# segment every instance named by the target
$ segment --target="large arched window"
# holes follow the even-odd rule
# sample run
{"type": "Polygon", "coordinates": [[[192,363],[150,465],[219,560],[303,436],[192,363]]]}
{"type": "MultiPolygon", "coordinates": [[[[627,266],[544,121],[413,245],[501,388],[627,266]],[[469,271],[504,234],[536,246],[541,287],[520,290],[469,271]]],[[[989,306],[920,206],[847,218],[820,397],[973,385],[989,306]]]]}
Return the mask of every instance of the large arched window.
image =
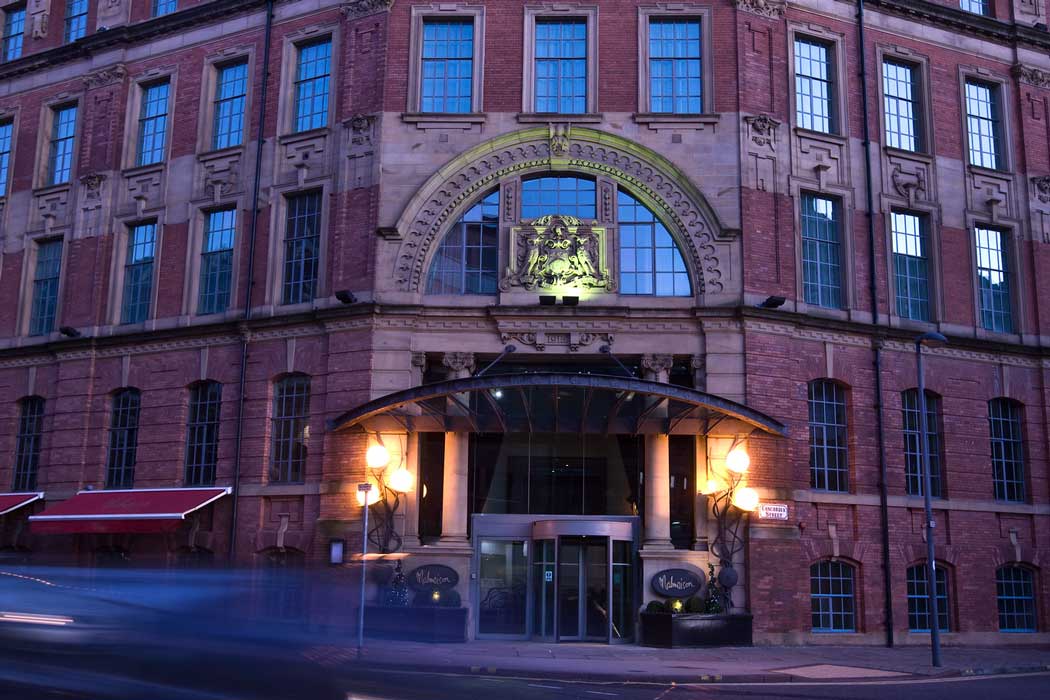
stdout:
{"type": "Polygon", "coordinates": [[[692,292],[688,272],[680,251],[664,225],[647,207],[622,189],[618,195],[618,209],[620,252],[620,289],[622,294],[668,296],[690,296],[692,292]]]}
{"type": "Polygon", "coordinates": [[[495,294],[497,290],[499,190],[495,190],[475,205],[449,230],[438,249],[430,268],[427,285],[427,294],[495,294]]]}
{"type": "Polygon", "coordinates": [[[548,215],[564,215],[586,220],[596,219],[596,185],[594,180],[570,176],[545,176],[522,181],[522,189],[521,218],[526,219],[533,219],[548,215]]]}

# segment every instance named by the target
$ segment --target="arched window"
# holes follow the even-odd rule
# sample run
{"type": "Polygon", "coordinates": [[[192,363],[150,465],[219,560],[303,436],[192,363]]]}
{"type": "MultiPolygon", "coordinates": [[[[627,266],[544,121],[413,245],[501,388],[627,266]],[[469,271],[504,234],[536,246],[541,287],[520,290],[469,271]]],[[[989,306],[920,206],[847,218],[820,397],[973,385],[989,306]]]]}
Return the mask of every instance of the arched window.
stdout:
{"type": "Polygon", "coordinates": [[[186,470],[185,481],[186,486],[204,486],[214,484],[216,471],[218,447],[222,384],[212,381],[202,381],[191,386],[187,424],[187,438],[185,465],[186,470]]]}
{"type": "Polygon", "coordinates": [[[37,396],[31,396],[22,399],[19,403],[20,407],[20,416],[16,446],[13,491],[35,491],[41,448],[42,428],[44,409],[44,398],[37,396]]]}
{"type": "Polygon", "coordinates": [[[427,294],[495,294],[497,290],[499,191],[494,190],[472,207],[448,232],[437,250],[428,275],[427,294]]]}
{"type": "Polygon", "coordinates": [[[847,443],[848,443],[845,390],[832,380],[822,379],[809,382],[808,388],[811,488],[845,493],[849,488],[847,443]]]}
{"type": "Polygon", "coordinates": [[[690,296],[692,292],[688,272],[681,252],[663,223],[642,202],[620,189],[618,196],[618,214],[620,249],[620,289],[623,294],[667,296],[690,296]]]}
{"type": "Polygon", "coordinates": [[[303,482],[308,451],[308,428],[310,389],[310,376],[296,374],[287,376],[276,382],[274,389],[274,399],[272,423],[272,448],[270,481],[288,483],[303,482]]]}
{"type": "Polygon", "coordinates": [[[854,567],[841,561],[825,560],[811,565],[811,596],[812,630],[816,632],[856,632],[856,613],[854,575],[854,567]]]}
{"type": "Polygon", "coordinates": [[[109,444],[107,466],[106,488],[115,489],[131,489],[134,483],[134,472],[137,459],[137,439],[141,399],[139,390],[132,388],[124,388],[113,395],[111,421],[109,431],[109,444]]]}
{"type": "MultiPolygon", "coordinates": [[[[921,429],[919,409],[918,392],[915,388],[901,394],[903,423],[906,487],[907,495],[919,496],[923,495],[923,474],[920,435],[921,429]]],[[[926,391],[927,436],[930,464],[931,497],[943,498],[941,421],[941,398],[930,391],[926,391]]]]}
{"type": "Polygon", "coordinates": [[[997,600],[999,620],[999,628],[1001,632],[1036,632],[1036,614],[1034,576],[1033,570],[1014,564],[998,568],[996,574],[997,600]]]}
{"type": "Polygon", "coordinates": [[[533,219],[548,215],[565,215],[587,220],[596,219],[596,185],[594,180],[570,176],[545,176],[522,181],[521,214],[522,219],[533,219]]]}
{"type": "Polygon", "coordinates": [[[1025,478],[1025,466],[1022,427],[1022,409],[1020,403],[1004,398],[997,398],[989,402],[990,437],[991,460],[993,468],[994,494],[996,500],[1015,502],[1024,502],[1026,497],[1025,478]]]}
{"type": "MultiPolygon", "coordinates": [[[[910,631],[924,632],[930,630],[927,568],[925,563],[909,567],[906,573],[907,585],[908,622],[910,631]]],[[[950,602],[948,594],[948,575],[946,569],[938,562],[935,573],[939,629],[946,632],[950,630],[950,602]]]]}

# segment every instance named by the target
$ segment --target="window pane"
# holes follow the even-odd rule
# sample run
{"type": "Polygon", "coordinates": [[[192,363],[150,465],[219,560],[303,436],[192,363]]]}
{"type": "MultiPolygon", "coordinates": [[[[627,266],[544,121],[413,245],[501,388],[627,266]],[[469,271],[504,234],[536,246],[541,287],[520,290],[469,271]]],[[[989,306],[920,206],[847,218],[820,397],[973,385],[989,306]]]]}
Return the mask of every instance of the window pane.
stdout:
{"type": "Polygon", "coordinates": [[[702,57],[700,19],[682,19],[654,18],[650,20],[649,33],[650,85],[650,108],[652,112],[683,113],[699,113],[703,111],[702,100],[702,57]]]}
{"type": "Polygon", "coordinates": [[[154,17],[169,14],[176,10],[177,0],[152,0],[152,13],[154,17]]]}
{"type": "Polygon", "coordinates": [[[587,109],[587,24],[584,18],[541,18],[536,20],[535,51],[535,112],[585,113],[587,109]]]}
{"type": "Polygon", "coordinates": [[[7,192],[10,169],[10,160],[12,144],[13,128],[13,122],[0,123],[0,197],[6,196],[7,192]]]}
{"type": "Polygon", "coordinates": [[[522,210],[521,215],[523,219],[533,219],[548,215],[567,215],[582,219],[596,219],[596,192],[594,180],[572,177],[539,177],[522,182],[522,210]]]}
{"type": "Polygon", "coordinates": [[[856,632],[854,589],[854,568],[845,563],[836,561],[824,561],[811,565],[811,593],[812,631],[817,632],[856,632]]]}
{"type": "MultiPolygon", "coordinates": [[[[917,390],[908,390],[901,394],[902,403],[905,464],[906,492],[910,495],[917,496],[923,495],[924,482],[920,446],[920,435],[921,431],[917,390]]],[[[926,395],[927,429],[927,439],[930,463],[931,489],[931,497],[938,498],[943,497],[943,491],[941,474],[942,444],[940,433],[941,402],[939,397],[927,390],[926,395]]]]}
{"type": "Polygon", "coordinates": [[[318,278],[321,210],[321,192],[312,192],[287,197],[284,270],[282,303],[287,304],[301,303],[311,301],[315,298],[318,278]]]}
{"type": "Polygon", "coordinates": [[[139,143],[137,162],[138,166],[153,164],[164,160],[167,124],[169,87],[169,82],[161,82],[143,88],[139,124],[139,143]]]}
{"type": "Polygon", "coordinates": [[[76,40],[86,35],[88,10],[88,0],[67,0],[65,23],[65,41],[68,43],[76,40]]]}
{"type": "Polygon", "coordinates": [[[912,214],[893,211],[891,215],[892,242],[896,288],[897,312],[903,318],[925,321],[930,320],[929,299],[928,266],[926,251],[926,218],[912,214]]]}
{"type": "Polygon", "coordinates": [[[831,80],[830,46],[822,42],[800,38],[795,40],[796,108],[798,127],[831,134],[835,127],[833,116],[833,84],[831,80]]]}
{"type": "Polygon", "coordinates": [[[809,411],[811,487],[815,489],[840,492],[847,492],[849,488],[848,441],[846,415],[845,391],[837,384],[828,380],[816,380],[809,383],[808,400],[809,411]]]}
{"type": "Polygon", "coordinates": [[[1031,570],[1013,565],[998,568],[996,577],[997,589],[997,602],[999,618],[999,629],[1003,632],[1036,632],[1036,614],[1034,584],[1034,576],[1031,570]]]}
{"type": "Polygon", "coordinates": [[[499,193],[497,189],[488,194],[483,200],[472,207],[447,233],[436,253],[428,272],[427,294],[493,294],[497,293],[499,224],[499,193]]]}
{"type": "Polygon", "coordinates": [[[967,80],[965,87],[965,101],[969,142],[970,164],[993,169],[1001,168],[1000,151],[1001,130],[999,110],[999,98],[1000,92],[998,86],[967,80]]]}
{"type": "Polygon", "coordinates": [[[243,138],[244,111],[247,86],[247,61],[221,67],[218,71],[216,83],[216,93],[214,102],[213,149],[218,149],[241,145],[243,138]]]}
{"type": "Polygon", "coordinates": [[[803,195],[801,201],[803,286],[805,303],[828,308],[841,308],[841,269],[840,218],[838,201],[814,195],[803,195]]]}
{"type": "MultiPolygon", "coordinates": [[[[930,627],[929,593],[927,569],[925,564],[912,566],[907,569],[907,597],[909,630],[918,632],[929,631],[930,627]]],[[[938,621],[940,630],[946,632],[950,631],[950,612],[947,579],[947,571],[938,564],[935,572],[938,621]]]]}
{"type": "Polygon", "coordinates": [[[888,60],[883,63],[883,77],[886,139],[888,146],[910,151],[916,151],[920,149],[918,122],[919,106],[916,91],[916,69],[910,65],[888,60]]]}
{"type": "Polygon", "coordinates": [[[295,131],[303,131],[327,126],[329,105],[331,42],[328,38],[300,46],[298,50],[298,62],[295,85],[295,131]]]}
{"type": "Polygon", "coordinates": [[[191,387],[188,415],[186,457],[185,463],[186,471],[185,481],[187,486],[204,486],[214,484],[217,464],[222,385],[217,382],[202,382],[191,387]]]}
{"type": "Polygon", "coordinates": [[[690,296],[692,291],[685,262],[677,245],[661,221],[641,202],[621,189],[618,194],[618,221],[620,229],[620,290],[621,294],[668,296],[690,296]]]}
{"type": "Polygon", "coordinates": [[[42,243],[38,246],[34,280],[29,335],[43,335],[51,332],[54,328],[57,306],[63,241],[59,239],[42,243]]]}
{"type": "Polygon", "coordinates": [[[73,105],[52,110],[52,131],[50,144],[47,182],[48,186],[65,183],[70,180],[73,161],[77,107],[73,105]]]}
{"type": "Polygon", "coordinates": [[[4,27],[2,47],[3,61],[9,61],[19,58],[22,53],[24,28],[26,11],[24,7],[17,7],[4,10],[4,27]]]}
{"type": "Polygon", "coordinates": [[[236,209],[226,209],[207,213],[201,256],[198,314],[218,313],[226,310],[229,306],[231,292],[233,252],[236,229],[236,209]]]}
{"type": "Polygon", "coordinates": [[[152,296],[153,268],[157,227],[156,223],[148,223],[135,226],[129,231],[127,252],[125,261],[122,318],[122,323],[138,323],[146,320],[149,316],[152,296]]]}
{"type": "Polygon", "coordinates": [[[472,111],[473,40],[474,24],[471,18],[427,19],[423,25],[420,110],[426,112],[464,113],[472,111]]]}
{"type": "Polygon", "coordinates": [[[1022,411],[1020,405],[1007,399],[995,399],[989,402],[990,438],[991,459],[993,468],[994,494],[997,500],[1013,502],[1024,502],[1026,498],[1024,449],[1022,427],[1022,411]]]}
{"type": "Polygon", "coordinates": [[[961,0],[961,9],[973,13],[987,16],[991,14],[991,0],[961,0]]]}
{"type": "Polygon", "coordinates": [[[140,393],[134,389],[124,389],[114,394],[109,436],[106,488],[117,489],[131,489],[134,484],[134,472],[137,456],[137,444],[140,404],[140,393]]]}
{"type": "Polygon", "coordinates": [[[15,454],[13,491],[18,492],[35,490],[37,485],[37,476],[40,458],[44,408],[44,400],[40,397],[27,397],[20,402],[20,415],[15,454]]]}
{"type": "Polygon", "coordinates": [[[274,401],[272,425],[272,451],[270,480],[274,482],[303,482],[308,449],[307,445],[309,434],[308,427],[310,384],[309,376],[295,375],[283,379],[277,382],[274,389],[274,401]]]}
{"type": "Polygon", "coordinates": [[[977,279],[979,295],[979,305],[982,327],[991,331],[1008,333],[1013,332],[1009,267],[1007,263],[1005,240],[1005,234],[999,230],[976,227],[975,232],[977,267],[977,279]]]}

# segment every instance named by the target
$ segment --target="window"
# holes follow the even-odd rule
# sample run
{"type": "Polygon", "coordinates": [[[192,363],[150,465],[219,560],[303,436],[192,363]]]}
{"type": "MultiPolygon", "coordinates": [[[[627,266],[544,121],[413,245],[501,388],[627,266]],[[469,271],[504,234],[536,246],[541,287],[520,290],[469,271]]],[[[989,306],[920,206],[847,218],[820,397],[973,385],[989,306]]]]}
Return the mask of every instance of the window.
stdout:
{"type": "Polygon", "coordinates": [[[587,112],[587,23],[585,18],[541,18],[535,21],[535,112],[578,114],[587,112]]]}
{"type": "Polygon", "coordinates": [[[284,271],[282,304],[294,304],[312,301],[316,297],[318,278],[321,211],[321,192],[311,192],[288,197],[285,239],[284,271]]]}
{"type": "Polygon", "coordinates": [[[41,447],[44,407],[44,399],[38,396],[26,397],[20,401],[20,416],[15,455],[13,492],[32,491],[36,489],[41,447]]]}
{"type": "MultiPolygon", "coordinates": [[[[907,597],[909,630],[915,632],[928,632],[930,628],[930,618],[927,568],[926,564],[918,564],[907,568],[907,597]]],[[[939,630],[946,632],[950,631],[950,612],[946,569],[939,565],[935,570],[935,581],[939,630]]]]}
{"type": "Polygon", "coordinates": [[[88,13],[88,0],[67,0],[65,23],[65,42],[70,43],[85,36],[87,27],[88,13]]]}
{"type": "Polygon", "coordinates": [[[157,227],[157,223],[144,223],[132,227],[129,232],[127,250],[124,268],[124,280],[121,322],[126,324],[143,322],[149,317],[153,283],[153,272],[157,227]]]}
{"type": "Polygon", "coordinates": [[[473,64],[474,48],[474,20],[470,18],[426,19],[423,23],[420,111],[442,113],[469,113],[472,109],[473,64]]]}
{"type": "Polygon", "coordinates": [[[1024,451],[1022,429],[1022,407],[1016,402],[1002,398],[989,401],[990,437],[991,457],[993,470],[994,494],[996,500],[1012,502],[1024,502],[1026,498],[1024,451]]]}
{"type": "Polygon", "coordinates": [[[243,141],[244,113],[247,88],[247,60],[234,63],[217,68],[215,101],[213,107],[214,118],[212,144],[212,149],[221,149],[241,145],[243,141]]]}
{"type": "Polygon", "coordinates": [[[825,133],[832,133],[836,128],[833,104],[834,95],[832,79],[831,44],[807,38],[795,38],[796,124],[802,128],[825,133]]]}
{"type": "Polygon", "coordinates": [[[991,169],[998,169],[1002,168],[1001,149],[1001,123],[999,86],[972,80],[967,80],[965,86],[965,98],[970,164],[991,169]]]}
{"type": "Polygon", "coordinates": [[[668,296],[689,296],[692,292],[687,268],[677,245],[664,225],[646,206],[621,189],[618,194],[618,213],[620,256],[620,290],[622,294],[668,296]]]}
{"type": "Polygon", "coordinates": [[[232,278],[233,252],[236,230],[236,210],[231,208],[209,212],[206,216],[206,221],[201,256],[198,308],[198,315],[225,312],[229,306],[231,296],[232,278]]]}
{"type": "Polygon", "coordinates": [[[497,294],[499,226],[499,193],[497,189],[477,203],[449,230],[437,251],[428,276],[427,294],[497,294]]]}
{"type": "Polygon", "coordinates": [[[999,568],[996,573],[997,599],[999,622],[1000,632],[1036,632],[1036,617],[1034,576],[1032,570],[1016,565],[1008,565],[999,568]]]}
{"type": "Polygon", "coordinates": [[[991,15],[991,0],[961,0],[961,9],[973,13],[987,16],[991,15]]]}
{"type": "Polygon", "coordinates": [[[158,163],[164,160],[168,110],[169,82],[165,81],[142,86],[141,102],[138,135],[138,150],[135,165],[142,166],[158,163]]]}
{"type": "Polygon", "coordinates": [[[152,0],[152,13],[153,17],[156,17],[172,13],[177,9],[177,0],[152,0]]]}
{"type": "Polygon", "coordinates": [[[7,193],[10,168],[10,162],[12,146],[13,130],[13,122],[7,121],[0,123],[0,197],[4,197],[7,193]]]}
{"type": "Polygon", "coordinates": [[[649,30],[650,110],[655,113],[697,114],[703,112],[702,78],[701,25],[700,19],[650,18],[649,30]]]}
{"type": "Polygon", "coordinates": [[[270,480],[276,482],[303,482],[308,449],[309,430],[308,425],[309,410],[310,378],[303,375],[293,375],[284,378],[276,383],[274,392],[273,427],[273,447],[270,480]]]}
{"type": "Polygon", "coordinates": [[[812,630],[816,632],[856,632],[854,588],[854,568],[845,562],[827,560],[811,565],[811,596],[812,630]]]}
{"type": "Polygon", "coordinates": [[[185,465],[186,469],[185,486],[206,486],[214,484],[215,480],[218,451],[222,384],[212,381],[205,381],[193,385],[190,390],[190,395],[187,428],[187,441],[185,465]]]}
{"type": "Polygon", "coordinates": [[[1008,333],[1013,331],[1009,269],[1005,240],[1006,234],[999,230],[976,226],[975,231],[977,274],[979,305],[982,327],[989,331],[1008,333]]]}
{"type": "Polygon", "coordinates": [[[902,318],[920,321],[930,321],[930,316],[926,218],[915,214],[895,211],[891,213],[892,244],[896,290],[896,303],[898,315],[902,318]]]}
{"type": "Polygon", "coordinates": [[[918,77],[919,69],[913,65],[892,60],[884,60],[883,65],[883,83],[885,119],[886,145],[891,147],[909,151],[919,151],[923,149],[918,86],[918,77]]]}
{"type": "Polygon", "coordinates": [[[46,185],[52,186],[70,182],[74,153],[75,132],[77,115],[77,105],[70,105],[52,109],[51,118],[51,134],[46,185]]]}
{"type": "MultiPolygon", "coordinates": [[[[908,390],[901,394],[903,418],[906,494],[914,496],[922,496],[924,487],[922,457],[920,451],[920,436],[921,432],[918,395],[918,390],[908,390]]],[[[927,430],[927,440],[930,463],[931,498],[943,498],[942,469],[942,446],[940,425],[941,401],[937,395],[927,391],[926,396],[927,430]]]]}
{"type": "Polygon", "coordinates": [[[848,463],[845,389],[831,380],[816,380],[809,383],[808,392],[811,488],[821,490],[843,492],[848,491],[848,463]]]}
{"type": "Polygon", "coordinates": [[[115,489],[131,489],[134,483],[134,471],[136,463],[140,404],[140,393],[137,389],[128,388],[118,391],[113,398],[111,422],[109,432],[109,444],[107,466],[106,488],[115,489]]]}
{"type": "Polygon", "coordinates": [[[59,239],[40,243],[37,252],[29,330],[29,334],[33,336],[49,334],[54,328],[58,298],[63,241],[59,239]]]}
{"type": "Polygon", "coordinates": [[[295,112],[294,131],[299,132],[326,126],[328,121],[330,78],[331,39],[323,39],[298,46],[298,61],[295,84],[295,112]]]}
{"type": "Polygon", "coordinates": [[[19,58],[22,54],[25,19],[26,11],[24,6],[9,7],[3,11],[4,23],[2,45],[3,61],[9,61],[19,58]]]}
{"type": "Polygon", "coordinates": [[[522,210],[521,215],[523,219],[533,219],[548,215],[567,215],[582,219],[596,219],[596,186],[593,180],[567,176],[548,176],[522,181],[522,210]]]}
{"type": "Polygon", "coordinates": [[[803,194],[801,198],[802,248],[802,268],[804,298],[807,304],[837,309],[842,307],[841,276],[840,207],[838,201],[816,195],[803,194]]]}

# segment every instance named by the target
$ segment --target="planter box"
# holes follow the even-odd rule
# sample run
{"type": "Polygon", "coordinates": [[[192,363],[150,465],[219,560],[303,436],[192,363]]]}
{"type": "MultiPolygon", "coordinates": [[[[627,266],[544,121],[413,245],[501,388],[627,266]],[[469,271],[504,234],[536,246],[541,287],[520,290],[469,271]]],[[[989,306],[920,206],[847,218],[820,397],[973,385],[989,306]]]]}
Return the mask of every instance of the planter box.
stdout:
{"type": "Polygon", "coordinates": [[[467,638],[467,608],[436,607],[365,606],[365,634],[369,636],[392,639],[432,642],[465,642],[467,638]]]}
{"type": "Polygon", "coordinates": [[[641,645],[668,648],[681,647],[722,646],[752,646],[752,616],[748,614],[705,614],[683,613],[674,614],[641,612],[641,645]]]}

